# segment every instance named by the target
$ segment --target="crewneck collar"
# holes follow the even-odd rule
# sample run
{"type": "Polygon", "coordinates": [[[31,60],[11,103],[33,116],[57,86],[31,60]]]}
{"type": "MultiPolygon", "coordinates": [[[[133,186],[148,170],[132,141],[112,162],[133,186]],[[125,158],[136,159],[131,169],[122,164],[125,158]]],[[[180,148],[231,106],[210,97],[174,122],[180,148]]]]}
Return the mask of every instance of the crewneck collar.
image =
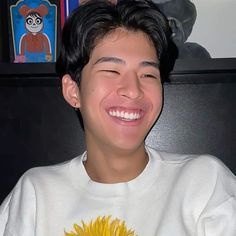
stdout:
{"type": "Polygon", "coordinates": [[[116,197],[128,195],[132,193],[141,194],[152,185],[157,180],[159,171],[158,172],[159,167],[158,160],[161,160],[160,156],[155,154],[155,158],[153,153],[157,151],[145,146],[148,156],[149,160],[146,166],[142,172],[135,178],[127,182],[125,182],[110,184],[99,183],[94,181],[90,179],[84,166],[83,162],[86,158],[86,151],[80,156],[72,161],[70,173],[71,173],[71,177],[73,184],[76,188],[81,188],[86,191],[91,195],[95,195],[99,197],[116,197]]]}

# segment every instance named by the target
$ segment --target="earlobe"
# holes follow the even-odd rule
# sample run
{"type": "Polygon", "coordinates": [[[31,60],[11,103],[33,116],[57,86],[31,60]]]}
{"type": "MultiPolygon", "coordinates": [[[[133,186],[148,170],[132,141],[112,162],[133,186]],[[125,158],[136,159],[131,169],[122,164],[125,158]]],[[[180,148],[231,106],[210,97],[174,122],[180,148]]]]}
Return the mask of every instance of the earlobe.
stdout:
{"type": "Polygon", "coordinates": [[[79,90],[77,83],[73,80],[69,74],[67,74],[63,76],[62,81],[62,92],[65,99],[72,107],[78,108],[80,107],[79,90]]]}

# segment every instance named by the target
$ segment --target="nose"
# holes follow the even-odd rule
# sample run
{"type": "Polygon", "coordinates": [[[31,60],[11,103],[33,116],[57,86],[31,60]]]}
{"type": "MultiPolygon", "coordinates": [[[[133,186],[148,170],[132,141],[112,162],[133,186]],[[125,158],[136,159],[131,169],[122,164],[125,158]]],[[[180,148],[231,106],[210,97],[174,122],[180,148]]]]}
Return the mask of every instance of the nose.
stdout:
{"type": "Polygon", "coordinates": [[[135,73],[127,73],[126,76],[125,74],[121,80],[120,85],[117,91],[118,95],[121,96],[131,99],[137,99],[141,97],[142,97],[143,93],[142,86],[138,77],[135,73]]]}

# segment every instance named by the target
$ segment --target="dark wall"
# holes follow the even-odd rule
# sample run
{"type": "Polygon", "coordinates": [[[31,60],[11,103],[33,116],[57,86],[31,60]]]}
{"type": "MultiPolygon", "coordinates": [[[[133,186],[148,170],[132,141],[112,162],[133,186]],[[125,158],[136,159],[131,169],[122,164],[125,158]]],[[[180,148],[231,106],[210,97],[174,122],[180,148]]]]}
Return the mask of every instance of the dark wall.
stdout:
{"type": "MultiPolygon", "coordinates": [[[[61,94],[61,90],[58,85],[24,86],[19,84],[3,85],[0,84],[0,141],[1,145],[0,154],[1,165],[0,174],[0,202],[7,195],[23,172],[34,166],[47,165],[65,161],[72,158],[82,152],[85,148],[83,138],[83,133],[80,127],[76,113],[63,99],[61,94]]],[[[159,149],[172,152],[185,153],[209,153],[217,156],[236,174],[236,123],[235,125],[236,115],[235,111],[236,105],[236,83],[230,82],[225,83],[169,83],[165,84],[165,103],[162,116],[149,135],[147,139],[148,144],[159,149]]]]}
{"type": "Polygon", "coordinates": [[[147,139],[148,143],[157,149],[180,153],[211,154],[220,158],[236,175],[236,87],[236,83],[202,83],[198,84],[167,84],[165,87],[165,100],[163,112],[159,120],[152,130],[147,139]]]}

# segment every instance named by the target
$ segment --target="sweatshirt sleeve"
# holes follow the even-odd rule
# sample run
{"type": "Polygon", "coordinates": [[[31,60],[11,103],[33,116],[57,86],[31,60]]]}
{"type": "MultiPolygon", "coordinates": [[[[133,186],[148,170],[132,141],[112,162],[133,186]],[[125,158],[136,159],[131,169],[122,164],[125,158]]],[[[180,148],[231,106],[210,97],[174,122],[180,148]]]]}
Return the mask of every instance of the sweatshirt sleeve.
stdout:
{"type": "Polygon", "coordinates": [[[213,183],[211,187],[212,190],[208,200],[199,218],[198,222],[197,235],[200,236],[236,236],[236,178],[228,168],[223,165],[225,164],[217,163],[216,162],[210,167],[212,168],[209,172],[213,171],[215,177],[213,183]]]}
{"type": "Polygon", "coordinates": [[[16,186],[4,201],[0,207],[0,236],[30,236],[34,235],[35,220],[36,206],[36,199],[35,194],[34,187],[30,180],[27,176],[23,176],[18,182],[16,186]]]}
{"type": "Polygon", "coordinates": [[[235,198],[232,197],[217,207],[213,209],[209,210],[205,213],[202,216],[199,222],[198,233],[197,235],[202,236],[220,236],[224,235],[231,236],[235,236],[236,234],[236,203],[235,198]]]}

